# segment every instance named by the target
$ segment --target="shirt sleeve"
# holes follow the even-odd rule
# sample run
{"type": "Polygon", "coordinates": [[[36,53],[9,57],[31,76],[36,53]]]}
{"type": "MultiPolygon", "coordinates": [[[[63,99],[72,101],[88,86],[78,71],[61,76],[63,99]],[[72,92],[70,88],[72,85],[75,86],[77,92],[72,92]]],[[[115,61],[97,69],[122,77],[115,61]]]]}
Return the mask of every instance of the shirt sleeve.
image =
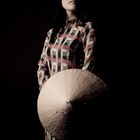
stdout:
{"type": "Polygon", "coordinates": [[[39,87],[40,91],[46,81],[48,80],[50,76],[48,64],[46,58],[47,52],[46,51],[48,47],[51,33],[51,30],[48,31],[48,32],[45,40],[43,49],[38,63],[38,64],[37,76],[38,80],[39,87]]]}
{"type": "Polygon", "coordinates": [[[88,30],[86,34],[85,40],[84,55],[84,63],[82,68],[83,70],[87,70],[92,71],[94,67],[94,63],[93,65],[94,60],[94,56],[93,55],[95,43],[96,41],[95,30],[91,24],[90,22],[89,25],[89,26],[87,30],[88,30]]]}

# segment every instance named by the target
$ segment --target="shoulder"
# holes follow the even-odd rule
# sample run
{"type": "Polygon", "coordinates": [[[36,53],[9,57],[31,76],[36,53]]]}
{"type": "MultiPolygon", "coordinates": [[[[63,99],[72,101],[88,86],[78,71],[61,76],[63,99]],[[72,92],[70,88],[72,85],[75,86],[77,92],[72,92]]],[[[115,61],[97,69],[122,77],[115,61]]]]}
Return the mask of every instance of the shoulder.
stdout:
{"type": "Polygon", "coordinates": [[[47,36],[50,36],[52,34],[53,30],[53,28],[49,29],[47,32],[47,36]]]}
{"type": "Polygon", "coordinates": [[[46,39],[44,40],[49,40],[51,37],[53,30],[53,28],[52,28],[48,30],[45,36],[47,37],[45,37],[46,39]]]}
{"type": "Polygon", "coordinates": [[[93,22],[89,21],[87,22],[85,22],[85,30],[95,30],[95,28],[93,24],[93,22]]]}
{"type": "Polygon", "coordinates": [[[52,28],[48,30],[45,36],[45,43],[48,43],[51,38],[52,32],[53,32],[53,28],[52,28]]]}
{"type": "Polygon", "coordinates": [[[92,21],[83,21],[85,22],[81,22],[81,24],[78,24],[78,28],[79,28],[81,32],[86,33],[87,33],[91,30],[95,31],[95,28],[92,21]]]}

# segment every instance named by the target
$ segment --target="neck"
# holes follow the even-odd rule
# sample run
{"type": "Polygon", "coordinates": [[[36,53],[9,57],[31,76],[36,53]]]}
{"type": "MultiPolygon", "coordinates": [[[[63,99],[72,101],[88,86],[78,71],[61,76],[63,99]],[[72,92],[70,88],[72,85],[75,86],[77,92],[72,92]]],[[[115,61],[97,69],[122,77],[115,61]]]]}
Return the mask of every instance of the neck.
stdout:
{"type": "Polygon", "coordinates": [[[67,19],[70,19],[77,18],[75,11],[67,11],[69,10],[66,11],[67,15],[67,19]]]}

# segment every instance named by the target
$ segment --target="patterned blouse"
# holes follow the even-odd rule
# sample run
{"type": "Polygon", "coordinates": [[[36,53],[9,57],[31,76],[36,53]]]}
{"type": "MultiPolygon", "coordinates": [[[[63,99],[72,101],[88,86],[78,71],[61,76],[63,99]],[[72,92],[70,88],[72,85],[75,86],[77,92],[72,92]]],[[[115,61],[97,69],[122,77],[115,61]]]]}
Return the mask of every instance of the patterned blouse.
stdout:
{"type": "MultiPolygon", "coordinates": [[[[60,29],[60,30],[54,43],[50,43],[51,36],[54,29],[50,29],[47,33],[47,34],[42,52],[38,65],[39,67],[37,73],[39,86],[41,90],[44,83],[54,74],[60,71],[68,69],[77,68],[92,71],[93,69],[93,51],[95,43],[96,38],[95,35],[95,30],[93,27],[91,22],[82,23],[80,20],[74,19],[70,19],[72,20],[66,20],[66,23],[64,27],[60,29]]],[[[46,133],[47,135],[45,139],[48,140],[55,140],[55,138],[51,136],[47,131],[46,133]]]]}
{"type": "Polygon", "coordinates": [[[50,43],[50,39],[53,31],[53,29],[50,29],[47,33],[46,39],[45,40],[44,45],[40,59],[38,63],[39,68],[38,69],[37,73],[39,86],[41,90],[43,85],[47,80],[49,78],[54,74],[60,71],[73,68],[78,68],[80,69],[92,71],[93,69],[93,51],[96,38],[95,35],[95,30],[93,27],[91,22],[87,22],[83,24],[80,20],[74,19],[70,19],[72,20],[66,20],[66,23],[64,27],[60,29],[60,30],[54,43],[50,43]]]}

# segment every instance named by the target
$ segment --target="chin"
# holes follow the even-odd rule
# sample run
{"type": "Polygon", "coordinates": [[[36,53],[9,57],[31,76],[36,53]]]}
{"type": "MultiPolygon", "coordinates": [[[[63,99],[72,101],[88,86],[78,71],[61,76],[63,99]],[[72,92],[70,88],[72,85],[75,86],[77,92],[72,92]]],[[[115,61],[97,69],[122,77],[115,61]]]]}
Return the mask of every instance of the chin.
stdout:
{"type": "Polygon", "coordinates": [[[76,6],[75,5],[71,5],[70,7],[69,5],[67,9],[70,10],[76,10],[76,6]]]}

